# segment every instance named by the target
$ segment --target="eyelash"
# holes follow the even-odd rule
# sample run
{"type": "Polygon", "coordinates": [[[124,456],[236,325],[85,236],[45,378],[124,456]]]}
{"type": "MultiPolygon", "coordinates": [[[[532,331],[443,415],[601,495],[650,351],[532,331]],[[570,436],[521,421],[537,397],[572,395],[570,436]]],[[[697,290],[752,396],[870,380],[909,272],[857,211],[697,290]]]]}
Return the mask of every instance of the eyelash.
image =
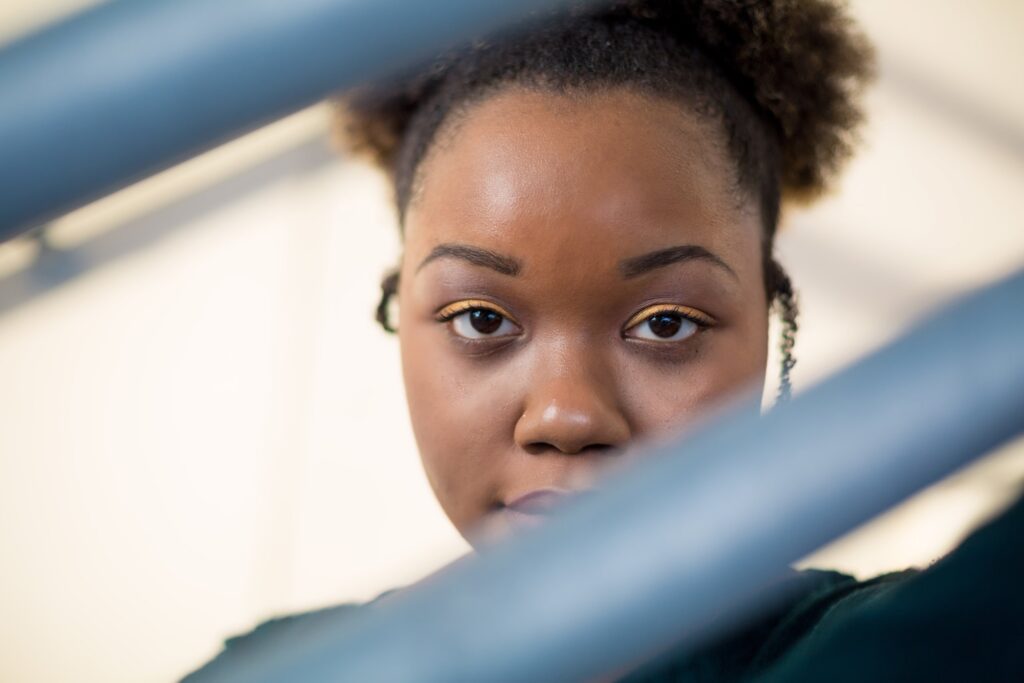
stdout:
{"type": "Polygon", "coordinates": [[[513,323],[518,325],[514,317],[503,308],[488,301],[473,299],[456,302],[448,305],[439,310],[436,315],[437,321],[443,323],[449,322],[457,316],[472,310],[481,309],[492,311],[513,323]]]}
{"type": "Polygon", "coordinates": [[[668,313],[676,314],[693,323],[703,330],[714,326],[718,323],[714,318],[694,308],[675,304],[655,304],[646,307],[632,316],[623,327],[623,332],[627,331],[657,315],[668,313]]]}

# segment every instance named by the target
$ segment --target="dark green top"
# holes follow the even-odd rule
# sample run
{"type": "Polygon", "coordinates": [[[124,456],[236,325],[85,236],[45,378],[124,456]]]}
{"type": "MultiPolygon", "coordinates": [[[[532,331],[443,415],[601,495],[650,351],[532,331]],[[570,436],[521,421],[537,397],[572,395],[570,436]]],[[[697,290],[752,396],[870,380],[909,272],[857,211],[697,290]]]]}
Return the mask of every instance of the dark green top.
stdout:
{"type": "MultiPolygon", "coordinates": [[[[818,571],[801,572],[795,585],[800,586],[787,600],[742,629],[693,654],[669,653],[623,679],[620,683],[820,683],[868,682],[875,683],[919,681],[1024,682],[1024,498],[996,520],[976,532],[948,556],[926,570],[900,572],[861,582],[838,572],[818,571]]],[[[264,645],[280,635],[315,631],[322,621],[359,606],[347,605],[267,621],[249,634],[230,639],[216,662],[218,669],[264,645]]]]}

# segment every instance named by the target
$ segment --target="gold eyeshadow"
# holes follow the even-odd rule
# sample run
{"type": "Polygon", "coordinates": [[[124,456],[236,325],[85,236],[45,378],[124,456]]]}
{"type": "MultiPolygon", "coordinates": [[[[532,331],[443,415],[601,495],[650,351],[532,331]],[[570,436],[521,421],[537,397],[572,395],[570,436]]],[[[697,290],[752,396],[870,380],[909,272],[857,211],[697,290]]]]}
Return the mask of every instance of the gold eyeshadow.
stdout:
{"type": "Polygon", "coordinates": [[[676,314],[701,326],[709,327],[715,325],[717,321],[712,317],[694,308],[675,304],[654,304],[643,309],[630,318],[624,329],[630,329],[657,315],[667,313],[676,314]]]}
{"type": "Polygon", "coordinates": [[[444,307],[437,312],[436,316],[438,320],[445,321],[450,320],[460,314],[471,310],[478,309],[490,310],[515,323],[515,318],[506,310],[500,306],[488,301],[476,299],[467,299],[450,304],[444,307]]]}

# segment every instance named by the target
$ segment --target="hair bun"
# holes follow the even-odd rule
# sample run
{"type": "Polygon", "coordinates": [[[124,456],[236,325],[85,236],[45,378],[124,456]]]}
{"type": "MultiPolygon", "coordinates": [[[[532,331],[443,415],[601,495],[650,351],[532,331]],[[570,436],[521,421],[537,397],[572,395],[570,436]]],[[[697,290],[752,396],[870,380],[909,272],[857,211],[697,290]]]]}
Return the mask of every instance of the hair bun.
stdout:
{"type": "Polygon", "coordinates": [[[729,76],[740,91],[758,105],[777,126],[783,155],[782,190],[787,197],[811,197],[822,192],[850,156],[863,115],[860,106],[860,94],[874,75],[874,52],[865,36],[857,29],[845,11],[845,3],[821,0],[713,0],[692,2],[685,0],[645,0],[621,3],[639,18],[673,24],[669,29],[701,48],[729,76]]]}

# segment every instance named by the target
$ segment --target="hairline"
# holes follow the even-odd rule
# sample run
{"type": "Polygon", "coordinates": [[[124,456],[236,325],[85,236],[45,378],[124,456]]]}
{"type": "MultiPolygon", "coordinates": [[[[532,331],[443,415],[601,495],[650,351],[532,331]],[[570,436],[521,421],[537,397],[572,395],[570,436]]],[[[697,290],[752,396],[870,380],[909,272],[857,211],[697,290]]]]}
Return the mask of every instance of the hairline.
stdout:
{"type": "MultiPolygon", "coordinates": [[[[468,93],[454,102],[441,121],[424,142],[425,150],[414,163],[405,197],[397,197],[400,228],[404,233],[406,215],[421,200],[425,176],[424,170],[436,154],[450,145],[472,111],[492,98],[518,90],[529,93],[547,94],[577,100],[613,92],[624,92],[653,101],[665,102],[679,108],[681,112],[714,131],[714,148],[722,160],[726,171],[731,177],[730,190],[736,198],[736,208],[742,210],[747,203],[760,204],[762,200],[756,187],[745,187],[737,163],[731,156],[721,108],[717,106],[711,111],[702,111],[695,101],[695,96],[689,95],[681,87],[675,92],[656,92],[653,87],[638,83],[603,83],[599,81],[579,85],[563,86],[547,82],[542,74],[519,77],[495,82],[468,93]]],[[[769,226],[763,225],[763,231],[768,238],[769,226]]]]}

